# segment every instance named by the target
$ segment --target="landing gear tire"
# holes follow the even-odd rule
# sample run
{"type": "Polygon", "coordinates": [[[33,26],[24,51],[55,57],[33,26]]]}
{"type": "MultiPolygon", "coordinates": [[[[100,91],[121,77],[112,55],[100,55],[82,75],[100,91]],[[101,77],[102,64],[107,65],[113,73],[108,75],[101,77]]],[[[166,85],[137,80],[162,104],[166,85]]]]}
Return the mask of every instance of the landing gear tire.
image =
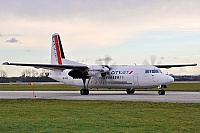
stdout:
{"type": "Polygon", "coordinates": [[[87,89],[81,89],[80,92],[81,95],[88,95],[89,94],[89,90],[87,89]]]}
{"type": "Polygon", "coordinates": [[[160,95],[165,95],[165,90],[159,90],[158,93],[160,95]]]}
{"type": "Polygon", "coordinates": [[[134,94],[135,93],[135,89],[128,89],[126,90],[127,94],[134,94]]]}

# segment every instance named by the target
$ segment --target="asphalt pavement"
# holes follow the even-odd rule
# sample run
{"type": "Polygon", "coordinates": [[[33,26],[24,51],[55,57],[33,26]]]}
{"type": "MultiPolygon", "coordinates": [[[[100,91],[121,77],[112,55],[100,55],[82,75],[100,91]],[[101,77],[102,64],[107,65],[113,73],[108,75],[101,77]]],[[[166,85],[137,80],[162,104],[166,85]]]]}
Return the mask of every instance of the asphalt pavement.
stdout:
{"type": "Polygon", "coordinates": [[[103,100],[122,101],[139,101],[158,102],[163,102],[182,103],[200,103],[200,92],[194,92],[170,91],[166,91],[166,95],[158,95],[157,91],[136,91],[135,94],[128,94],[124,91],[90,91],[90,95],[80,95],[80,91],[0,91],[0,99],[14,99],[29,98],[48,99],[54,99],[73,100],[103,100]]]}

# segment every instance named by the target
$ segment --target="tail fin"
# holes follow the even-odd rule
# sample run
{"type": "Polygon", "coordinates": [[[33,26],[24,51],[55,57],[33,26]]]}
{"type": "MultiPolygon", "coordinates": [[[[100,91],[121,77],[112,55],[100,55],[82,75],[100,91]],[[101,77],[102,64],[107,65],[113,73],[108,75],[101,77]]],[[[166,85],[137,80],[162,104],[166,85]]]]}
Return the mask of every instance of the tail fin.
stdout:
{"type": "Polygon", "coordinates": [[[62,64],[62,59],[65,59],[65,57],[63,49],[61,42],[61,41],[60,37],[58,33],[56,33],[52,35],[52,41],[51,56],[51,64],[57,64],[62,65],[63,63],[62,64]]]}

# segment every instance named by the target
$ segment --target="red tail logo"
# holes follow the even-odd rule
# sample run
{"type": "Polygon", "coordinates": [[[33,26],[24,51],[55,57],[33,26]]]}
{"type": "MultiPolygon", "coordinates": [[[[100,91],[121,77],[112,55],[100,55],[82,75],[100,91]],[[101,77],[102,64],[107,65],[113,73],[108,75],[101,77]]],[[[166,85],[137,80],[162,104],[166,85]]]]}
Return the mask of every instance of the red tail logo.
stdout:
{"type": "Polygon", "coordinates": [[[56,35],[52,38],[54,39],[54,44],[56,49],[56,53],[57,59],[59,65],[62,65],[61,53],[60,48],[59,40],[58,36],[60,35],[56,35]]]}

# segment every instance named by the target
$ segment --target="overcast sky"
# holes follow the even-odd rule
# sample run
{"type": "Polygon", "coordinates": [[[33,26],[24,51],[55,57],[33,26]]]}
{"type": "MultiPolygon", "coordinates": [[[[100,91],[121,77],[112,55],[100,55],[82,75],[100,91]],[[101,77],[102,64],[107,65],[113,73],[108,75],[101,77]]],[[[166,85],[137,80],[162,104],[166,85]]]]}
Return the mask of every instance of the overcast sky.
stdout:
{"type": "MultiPolygon", "coordinates": [[[[156,63],[169,64],[200,63],[200,0],[36,0],[32,1],[28,0],[0,0],[0,62],[8,61],[13,62],[46,63],[50,63],[50,55],[51,37],[53,33],[59,33],[61,37],[66,58],[88,64],[95,64],[95,60],[106,55],[112,57],[114,61],[110,63],[132,65],[135,63],[138,65],[142,64],[145,58],[150,62],[150,55],[156,56],[156,63]]],[[[178,68],[163,70],[165,72],[176,74],[200,74],[200,66],[196,67],[178,68]]],[[[0,70],[5,70],[11,76],[20,75],[22,70],[27,68],[20,67],[0,66],[0,70]]]]}

